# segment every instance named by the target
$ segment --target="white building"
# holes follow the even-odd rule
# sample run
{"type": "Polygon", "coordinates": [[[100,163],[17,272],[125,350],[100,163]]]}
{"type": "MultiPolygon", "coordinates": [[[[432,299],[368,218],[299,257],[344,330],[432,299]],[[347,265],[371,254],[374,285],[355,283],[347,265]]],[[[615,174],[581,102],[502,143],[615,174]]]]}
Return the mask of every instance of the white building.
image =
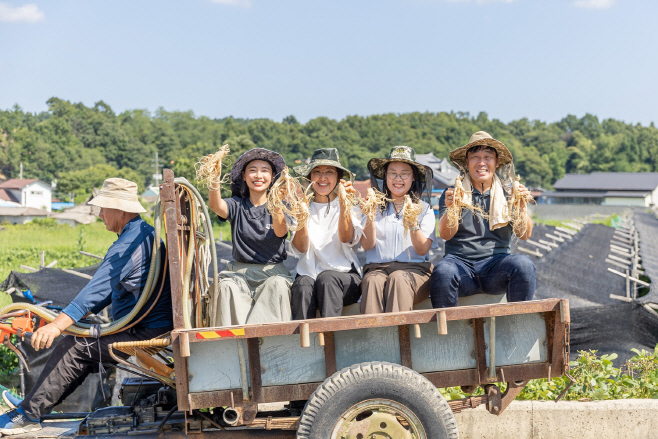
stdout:
{"type": "Polygon", "coordinates": [[[10,179],[0,184],[0,200],[16,203],[23,207],[39,209],[51,212],[52,193],[52,189],[50,185],[40,180],[34,179],[10,179]]]}

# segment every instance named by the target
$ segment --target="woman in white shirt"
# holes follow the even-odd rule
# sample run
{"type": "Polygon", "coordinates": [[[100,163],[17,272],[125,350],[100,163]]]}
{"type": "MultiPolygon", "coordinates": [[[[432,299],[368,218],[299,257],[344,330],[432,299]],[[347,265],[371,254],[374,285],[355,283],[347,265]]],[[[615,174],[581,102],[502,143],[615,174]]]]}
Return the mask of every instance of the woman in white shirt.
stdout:
{"type": "Polygon", "coordinates": [[[317,309],[322,317],[342,316],[343,307],[357,302],[360,296],[361,272],[355,249],[362,235],[362,227],[360,210],[350,205],[343,205],[337,195],[337,187],[340,178],[349,194],[355,192],[352,186],[353,174],[340,164],[337,150],[332,147],[315,151],[309,164],[294,168],[296,175],[309,179],[313,185],[314,197],[309,207],[310,216],[305,227],[294,233],[290,250],[292,255],[299,257],[291,292],[292,316],[294,320],[315,318],[317,309]]]}
{"type": "Polygon", "coordinates": [[[374,223],[367,222],[363,232],[362,246],[366,252],[366,262],[363,280],[361,286],[362,296],[360,308],[362,314],[409,311],[417,304],[429,296],[429,281],[433,266],[429,261],[429,251],[436,239],[435,230],[436,226],[435,215],[428,203],[420,200],[424,190],[431,188],[432,178],[432,169],[416,162],[414,150],[407,146],[395,146],[386,159],[371,159],[368,164],[373,187],[379,188],[377,180],[382,180],[384,192],[389,200],[381,211],[377,213],[374,223]],[[408,193],[415,202],[421,201],[423,208],[417,223],[406,234],[403,225],[402,210],[404,198],[408,193]]]}

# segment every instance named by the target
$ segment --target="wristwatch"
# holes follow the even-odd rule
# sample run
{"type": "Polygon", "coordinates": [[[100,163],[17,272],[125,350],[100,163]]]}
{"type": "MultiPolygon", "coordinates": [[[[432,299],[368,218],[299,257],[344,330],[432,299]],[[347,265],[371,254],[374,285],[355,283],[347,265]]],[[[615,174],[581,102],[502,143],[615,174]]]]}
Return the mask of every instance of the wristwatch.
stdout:
{"type": "Polygon", "coordinates": [[[409,228],[409,231],[413,232],[419,230],[420,230],[420,226],[418,223],[415,227],[409,228]]]}

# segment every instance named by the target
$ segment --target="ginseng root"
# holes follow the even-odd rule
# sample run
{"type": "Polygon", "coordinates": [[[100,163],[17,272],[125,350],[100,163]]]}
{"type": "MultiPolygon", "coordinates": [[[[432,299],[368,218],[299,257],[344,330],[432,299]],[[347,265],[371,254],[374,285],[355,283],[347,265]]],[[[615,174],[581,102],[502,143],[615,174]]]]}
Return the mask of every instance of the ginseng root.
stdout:
{"type": "Polygon", "coordinates": [[[405,236],[407,236],[411,228],[414,228],[418,226],[418,220],[423,208],[421,202],[414,202],[409,195],[405,195],[404,199],[404,203],[402,208],[401,213],[403,220],[404,232],[405,236]]]}
{"type": "Polygon", "coordinates": [[[339,181],[337,187],[339,201],[341,205],[344,209],[344,214],[345,218],[351,217],[352,212],[352,207],[360,204],[360,198],[359,193],[355,191],[350,193],[347,192],[343,183],[339,181]]]}
{"type": "Polygon", "coordinates": [[[462,182],[463,180],[463,175],[456,178],[453,196],[453,204],[447,208],[446,213],[448,220],[448,227],[451,229],[458,227],[462,219],[462,213],[463,209],[468,209],[475,215],[479,216],[479,217],[487,220],[489,216],[487,212],[484,212],[480,206],[474,205],[464,202],[464,197],[472,197],[472,191],[466,191],[463,186],[462,182]]]}
{"type": "Polygon", "coordinates": [[[520,176],[517,175],[517,177],[513,184],[512,195],[509,200],[510,223],[512,224],[513,230],[516,236],[520,237],[524,236],[527,231],[527,204],[534,201],[531,195],[528,194],[522,195],[519,190],[520,180],[520,176]]]}
{"type": "Polygon", "coordinates": [[[296,231],[302,229],[306,224],[309,217],[309,204],[311,196],[309,194],[312,184],[306,192],[298,180],[290,175],[288,167],[281,172],[280,176],[270,189],[267,199],[267,208],[272,215],[279,209],[286,215],[295,219],[295,224],[289,224],[290,231],[296,231]]]}
{"type": "Polygon", "coordinates": [[[226,156],[231,152],[228,144],[221,146],[218,152],[199,159],[199,161],[195,164],[196,174],[196,180],[199,185],[203,186],[215,191],[220,189],[221,185],[228,182],[229,176],[228,172],[222,179],[222,172],[223,162],[226,156]]]}
{"type": "Polygon", "coordinates": [[[371,187],[367,189],[367,195],[366,199],[361,200],[360,204],[360,208],[362,212],[367,218],[370,223],[374,222],[376,217],[377,211],[380,211],[385,208],[387,199],[386,195],[382,193],[371,187]]]}
{"type": "Polygon", "coordinates": [[[463,187],[462,182],[462,176],[458,176],[455,182],[455,186],[453,196],[453,202],[451,206],[447,208],[446,213],[448,220],[448,228],[453,229],[457,227],[461,221],[462,209],[467,205],[463,201],[464,194],[466,193],[463,187]]]}

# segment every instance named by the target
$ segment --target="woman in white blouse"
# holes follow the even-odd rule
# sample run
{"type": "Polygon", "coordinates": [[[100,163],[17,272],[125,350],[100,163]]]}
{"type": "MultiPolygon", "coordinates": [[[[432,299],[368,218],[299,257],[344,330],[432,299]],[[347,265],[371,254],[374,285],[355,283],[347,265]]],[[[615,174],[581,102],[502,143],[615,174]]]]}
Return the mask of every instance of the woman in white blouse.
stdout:
{"type": "Polygon", "coordinates": [[[435,231],[436,224],[434,212],[426,202],[420,200],[424,190],[432,186],[432,169],[416,162],[414,150],[407,146],[395,146],[386,159],[371,159],[368,164],[373,187],[379,188],[377,180],[382,180],[383,191],[390,200],[382,210],[377,213],[374,223],[367,222],[363,232],[362,246],[366,252],[366,262],[363,279],[361,286],[362,296],[360,308],[362,314],[409,311],[413,309],[413,305],[429,297],[429,280],[433,268],[429,260],[429,250],[436,240],[435,231]],[[404,198],[408,193],[414,201],[422,203],[423,208],[418,220],[418,224],[410,228],[409,232],[405,234],[401,212],[404,198]]]}
{"type": "Polygon", "coordinates": [[[295,172],[298,176],[309,178],[313,185],[314,197],[309,207],[310,215],[306,226],[294,233],[290,250],[292,255],[299,257],[291,292],[292,316],[294,320],[315,318],[317,309],[322,317],[341,316],[343,307],[357,302],[360,296],[361,272],[355,249],[362,235],[362,227],[360,210],[350,205],[342,205],[337,194],[337,187],[339,180],[343,182],[347,192],[354,192],[351,182],[354,175],[340,164],[337,150],[332,147],[315,151],[309,164],[294,168],[295,172]]]}

